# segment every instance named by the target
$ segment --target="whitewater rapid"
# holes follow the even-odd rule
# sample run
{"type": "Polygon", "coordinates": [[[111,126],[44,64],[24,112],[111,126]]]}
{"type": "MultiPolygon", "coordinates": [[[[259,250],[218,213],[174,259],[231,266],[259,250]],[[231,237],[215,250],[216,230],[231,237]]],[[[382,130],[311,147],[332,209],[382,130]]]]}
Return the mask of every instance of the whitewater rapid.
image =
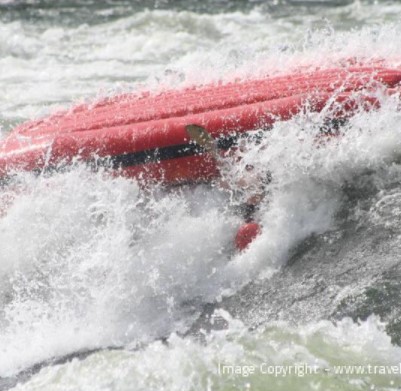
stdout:
{"type": "Polygon", "coordinates": [[[401,8],[397,3],[385,6],[377,4],[367,5],[356,1],[341,7],[327,7],[323,12],[309,13],[301,8],[295,8],[301,15],[289,12],[283,16],[257,6],[246,11],[201,14],[185,10],[144,10],[126,15],[127,9],[117,7],[95,10],[88,23],[82,17],[83,12],[79,6],[73,19],[74,7],[73,3],[60,11],[45,7],[18,13],[19,18],[5,12],[0,28],[0,81],[5,88],[0,98],[3,125],[6,131],[18,121],[43,115],[63,105],[134,89],[156,90],[240,77],[256,77],[267,72],[289,72],[292,68],[313,63],[330,66],[336,60],[349,57],[386,58],[398,57],[399,43],[393,37],[399,36],[398,16],[401,8]],[[378,24],[372,27],[364,25],[375,17],[378,24]],[[347,32],[350,26],[360,26],[359,31],[347,32]],[[63,10],[67,18],[59,17],[63,10]]]}
{"type": "MultiPolygon", "coordinates": [[[[135,181],[91,172],[84,167],[56,176],[19,174],[10,185],[1,190],[0,247],[0,382],[0,387],[22,390],[95,390],[158,389],[185,390],[222,389],[265,389],[266,381],[274,389],[363,389],[372,385],[379,389],[399,389],[401,376],[337,376],[320,372],[316,377],[218,376],[218,363],[288,365],[299,362],[330,369],[335,364],[396,364],[401,362],[401,349],[393,342],[398,340],[398,270],[400,187],[401,118],[398,95],[386,97],[377,92],[382,108],[371,112],[359,112],[341,129],[339,138],[317,146],[316,140],[327,116],[306,110],[288,122],[277,123],[258,145],[250,144],[240,163],[253,165],[264,176],[269,169],[274,180],[257,216],[265,229],[245,253],[235,253],[232,240],[241,221],[230,206],[229,195],[207,185],[167,190],[157,186],[144,193],[135,181]],[[392,305],[387,308],[375,307],[374,288],[392,305]],[[355,244],[346,240],[355,233],[355,244]]],[[[272,10],[259,4],[241,9],[199,11],[195,8],[133,9],[127,1],[118,6],[90,4],[93,10],[79,15],[76,1],[63,8],[34,5],[26,11],[0,9],[0,83],[4,87],[0,99],[0,123],[3,137],[18,123],[75,103],[95,101],[103,96],[130,91],[155,91],[211,82],[283,74],[299,67],[333,67],[350,58],[368,60],[382,58],[395,67],[400,65],[401,6],[394,2],[384,4],[356,1],[325,7],[280,3],[272,10]]]]}

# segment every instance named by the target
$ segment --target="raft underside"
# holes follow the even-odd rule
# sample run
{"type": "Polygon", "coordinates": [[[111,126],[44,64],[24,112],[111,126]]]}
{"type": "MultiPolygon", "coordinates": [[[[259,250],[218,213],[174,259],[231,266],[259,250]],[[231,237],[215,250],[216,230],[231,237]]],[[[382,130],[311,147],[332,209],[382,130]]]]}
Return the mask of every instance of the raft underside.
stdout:
{"type": "Polygon", "coordinates": [[[379,88],[390,91],[401,84],[401,71],[376,67],[361,67],[344,70],[328,70],[262,80],[255,80],[176,91],[167,91],[156,96],[146,95],[125,95],[108,99],[91,106],[82,105],[38,121],[28,122],[15,129],[0,147],[0,170],[4,177],[17,170],[38,171],[69,165],[78,159],[95,165],[100,162],[118,170],[119,174],[145,179],[160,180],[166,183],[177,183],[191,181],[208,180],[219,173],[215,164],[198,146],[191,144],[185,130],[187,124],[197,124],[206,128],[212,136],[220,140],[218,145],[223,149],[230,147],[230,135],[260,128],[270,129],[276,120],[287,120],[298,113],[307,105],[310,111],[319,111],[330,105],[330,119],[347,117],[360,108],[368,109],[379,106],[373,92],[379,88]]]}

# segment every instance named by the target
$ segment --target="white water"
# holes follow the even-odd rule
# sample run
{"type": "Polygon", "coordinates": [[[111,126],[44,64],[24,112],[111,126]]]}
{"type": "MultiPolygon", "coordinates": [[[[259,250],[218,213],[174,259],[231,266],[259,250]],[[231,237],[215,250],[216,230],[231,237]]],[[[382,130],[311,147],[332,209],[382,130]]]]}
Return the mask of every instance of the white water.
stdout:
{"type": "Polygon", "coordinates": [[[152,196],[144,198],[135,183],[121,178],[112,179],[80,170],[50,178],[24,178],[24,185],[31,189],[19,195],[0,222],[0,228],[3,290],[5,297],[0,343],[3,353],[0,360],[1,375],[8,376],[34,363],[80,350],[145,342],[174,331],[185,330],[197,314],[197,304],[216,300],[223,294],[231,293],[250,280],[268,275],[286,261],[287,252],[298,242],[312,233],[323,232],[330,228],[341,197],[340,188],[344,181],[368,167],[380,168],[395,158],[394,152],[400,144],[399,113],[395,112],[396,101],[390,98],[379,113],[361,113],[354,118],[349,126],[358,132],[348,133],[341,139],[319,149],[314,145],[318,115],[301,116],[285,124],[279,124],[268,136],[262,150],[250,149],[243,163],[253,163],[262,169],[267,165],[275,178],[271,187],[270,204],[264,203],[260,217],[265,228],[263,233],[246,252],[232,257],[232,240],[240,220],[227,210],[225,194],[202,187],[168,195],[157,189],[152,196]]]}
{"type": "MultiPolygon", "coordinates": [[[[18,194],[0,221],[0,279],[1,283],[0,342],[0,377],[7,377],[44,360],[87,349],[120,346],[131,348],[150,342],[143,350],[102,351],[80,362],[45,368],[21,389],[83,390],[106,389],[169,389],[211,389],[247,387],[264,390],[264,376],[221,378],[215,372],[219,360],[246,364],[266,360],[270,363],[317,362],[322,366],[335,364],[398,363],[401,359],[401,349],[392,345],[379,320],[372,318],[358,325],[344,319],[337,327],[328,321],[307,325],[269,324],[254,333],[229,318],[229,330],[212,333],[205,345],[172,335],[167,346],[153,339],[186,330],[197,317],[202,304],[217,301],[255,279],[270,277],[287,261],[290,249],[313,233],[322,233],[332,228],[342,200],[341,186],[367,168],[401,171],[390,163],[399,157],[401,117],[396,97],[384,99],[380,112],[359,113],[351,121],[343,138],[316,149],[315,137],[324,118],[308,112],[286,123],[277,124],[261,145],[250,147],[242,163],[253,163],[262,174],[268,169],[274,174],[270,197],[263,203],[259,216],[265,230],[245,253],[234,255],[232,241],[240,221],[227,206],[227,195],[205,186],[166,193],[156,187],[151,194],[144,194],[133,181],[88,173],[84,168],[52,178],[21,176],[18,194]]],[[[214,15],[172,11],[144,11],[102,24],[71,26],[17,21],[0,23],[0,80],[6,92],[0,95],[0,122],[7,131],[13,123],[49,112],[59,105],[133,89],[160,89],[237,77],[252,77],[267,73],[284,73],[301,65],[317,64],[329,67],[348,57],[391,59],[391,64],[400,65],[401,44],[399,40],[401,5],[378,6],[357,2],[319,14],[275,18],[256,7],[250,13],[234,12],[214,15]],[[380,23],[349,32],[346,16],[362,25],[367,21],[380,23]],[[324,20],[332,19],[335,30],[324,20]]],[[[340,377],[321,375],[315,378],[270,379],[273,389],[331,389],[376,386],[396,389],[400,377],[340,377]]]]}
{"type": "Polygon", "coordinates": [[[336,325],[324,321],[308,326],[295,328],[279,323],[270,324],[251,333],[239,321],[233,321],[227,313],[221,312],[215,314],[227,320],[229,324],[228,330],[213,333],[207,337],[207,346],[202,346],[195,342],[172,335],[168,341],[168,347],[160,342],[154,342],[140,352],[112,351],[93,355],[83,362],[74,361],[67,365],[43,369],[40,375],[24,386],[16,387],[17,390],[89,390],[98,389],[129,390],[133,387],[137,390],[169,389],[173,391],[227,389],[266,389],[266,385],[272,389],[284,389],[308,390],[312,388],[325,390],[374,389],[397,390],[401,383],[398,375],[356,375],[342,376],[335,373],[336,366],[345,363],[357,366],[392,365],[401,359],[401,349],[393,346],[383,330],[383,325],[375,318],[371,318],[362,324],[356,324],[346,319],[336,325]],[[319,368],[317,373],[296,376],[279,372],[276,376],[266,373],[268,367],[280,367],[295,370],[295,365],[319,368]],[[222,375],[222,365],[234,365],[255,368],[255,374],[233,375],[222,375]]]}
{"type": "Polygon", "coordinates": [[[399,36],[400,24],[374,25],[370,27],[363,26],[363,22],[376,16],[378,24],[384,21],[398,21],[401,10],[401,5],[378,6],[363,6],[359,1],[345,7],[328,9],[323,14],[302,16],[291,15],[287,18],[279,19],[255,9],[247,13],[237,12],[212,15],[206,14],[201,15],[186,11],[143,11],[111,22],[98,25],[50,26],[43,22],[12,21],[0,24],[0,81],[4,89],[0,97],[1,116],[3,120],[19,120],[41,115],[60,105],[87,98],[138,88],[159,90],[164,87],[206,82],[223,79],[231,79],[237,76],[254,77],[267,72],[287,72],[294,67],[311,63],[332,66],[336,60],[354,56],[369,58],[399,58],[400,43],[394,37],[399,36]],[[361,30],[353,32],[341,31],[352,21],[353,25],[362,24],[361,30]],[[350,20],[343,19],[346,13],[350,20]],[[341,30],[334,33],[333,27],[341,30]]]}

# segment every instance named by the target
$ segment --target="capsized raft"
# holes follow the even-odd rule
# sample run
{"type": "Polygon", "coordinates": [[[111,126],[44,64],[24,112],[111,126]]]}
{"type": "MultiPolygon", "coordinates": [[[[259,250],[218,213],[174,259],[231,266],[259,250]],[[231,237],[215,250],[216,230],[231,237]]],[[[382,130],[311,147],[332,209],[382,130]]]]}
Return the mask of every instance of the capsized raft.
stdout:
{"type": "Polygon", "coordinates": [[[298,113],[307,105],[309,110],[318,111],[330,106],[331,119],[348,117],[362,105],[367,110],[378,105],[375,93],[378,89],[391,94],[401,85],[401,70],[377,65],[373,66],[356,66],[303,72],[299,71],[290,75],[254,80],[245,80],[222,84],[216,84],[162,92],[158,94],[126,94],[106,99],[91,105],[80,105],[39,120],[25,123],[13,130],[0,146],[0,177],[5,178],[20,170],[38,172],[66,167],[78,161],[82,161],[94,165],[103,164],[114,169],[121,175],[148,180],[162,181],[168,184],[209,180],[219,174],[215,161],[197,145],[191,142],[185,130],[185,125],[194,124],[202,126],[218,141],[218,148],[227,149],[232,145],[235,135],[259,128],[270,129],[275,121],[287,120],[298,113]]]}

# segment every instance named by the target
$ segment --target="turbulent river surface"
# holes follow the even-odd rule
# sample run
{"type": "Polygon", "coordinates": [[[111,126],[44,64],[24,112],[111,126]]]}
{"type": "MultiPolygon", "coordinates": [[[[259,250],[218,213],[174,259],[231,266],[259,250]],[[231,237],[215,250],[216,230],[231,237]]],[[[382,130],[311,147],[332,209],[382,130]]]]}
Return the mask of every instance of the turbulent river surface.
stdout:
{"type": "MultiPolygon", "coordinates": [[[[250,144],[241,162],[252,164],[262,173],[270,170],[273,180],[257,216],[264,230],[246,251],[238,254],[233,250],[233,238],[241,220],[231,209],[228,194],[206,185],[168,190],[156,186],[144,195],[135,181],[92,173],[83,168],[46,178],[20,174],[15,186],[1,188],[0,249],[0,389],[27,390],[392,390],[401,389],[401,115],[398,96],[382,97],[380,110],[358,113],[339,129],[343,136],[318,148],[315,142],[327,116],[305,110],[290,121],[278,123],[263,138],[261,144],[250,144]]],[[[112,1],[0,0],[0,133],[3,138],[17,123],[51,113],[60,108],[129,91],[155,91],[270,74],[285,74],[301,66],[332,67],[348,58],[369,59],[386,58],[401,64],[401,3],[396,1],[306,0],[244,1],[208,0],[112,1]]]]}

